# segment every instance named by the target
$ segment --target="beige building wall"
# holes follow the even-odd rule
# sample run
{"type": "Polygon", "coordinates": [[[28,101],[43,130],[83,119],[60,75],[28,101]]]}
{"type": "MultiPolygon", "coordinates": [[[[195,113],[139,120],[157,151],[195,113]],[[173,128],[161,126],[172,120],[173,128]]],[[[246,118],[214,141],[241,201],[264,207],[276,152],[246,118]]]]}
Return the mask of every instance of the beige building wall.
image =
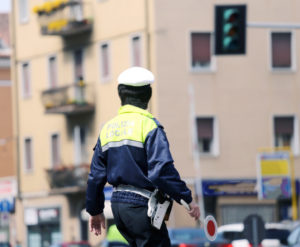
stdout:
{"type": "MultiPolygon", "coordinates": [[[[260,147],[273,147],[273,115],[292,115],[299,116],[299,69],[284,72],[272,71],[270,63],[271,31],[293,31],[293,55],[298,65],[299,55],[299,29],[279,27],[279,23],[296,24],[300,21],[294,10],[299,4],[296,0],[288,3],[274,0],[271,4],[266,1],[231,1],[227,3],[220,1],[208,1],[202,2],[189,0],[184,2],[178,1],[156,1],[156,29],[160,31],[155,36],[157,48],[156,52],[157,88],[159,111],[159,118],[166,129],[177,166],[184,177],[194,177],[195,172],[193,164],[190,114],[189,86],[192,86],[194,92],[196,116],[215,116],[218,123],[219,154],[215,156],[200,156],[202,178],[256,178],[256,156],[260,147]],[[225,56],[212,56],[215,61],[215,69],[207,72],[192,72],[190,65],[190,32],[211,32],[214,36],[214,6],[223,4],[247,4],[247,42],[246,55],[225,56]],[[264,27],[254,27],[255,23],[262,24],[264,27]],[[169,10],[165,12],[167,5],[169,10]],[[291,13],[284,15],[280,13],[291,13]]],[[[300,171],[297,167],[299,153],[295,156],[296,176],[300,176],[300,171]]]]}

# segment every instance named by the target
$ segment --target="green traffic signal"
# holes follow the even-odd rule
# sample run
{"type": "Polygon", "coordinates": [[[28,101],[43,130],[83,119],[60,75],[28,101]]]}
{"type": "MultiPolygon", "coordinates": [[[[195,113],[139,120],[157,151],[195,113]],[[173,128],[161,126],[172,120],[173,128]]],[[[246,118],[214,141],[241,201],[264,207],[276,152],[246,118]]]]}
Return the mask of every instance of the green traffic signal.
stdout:
{"type": "Polygon", "coordinates": [[[226,9],[223,13],[224,24],[223,29],[223,40],[222,45],[224,50],[233,50],[238,49],[238,39],[237,41],[238,27],[239,13],[237,9],[235,8],[228,8],[230,9],[226,9]]]}
{"type": "Polygon", "coordinates": [[[238,9],[234,8],[228,8],[230,9],[226,9],[223,13],[224,21],[227,22],[234,22],[238,19],[239,13],[238,9]]]}
{"type": "Polygon", "coordinates": [[[238,42],[237,38],[227,37],[223,39],[223,46],[224,50],[235,50],[239,48],[238,42]]]}

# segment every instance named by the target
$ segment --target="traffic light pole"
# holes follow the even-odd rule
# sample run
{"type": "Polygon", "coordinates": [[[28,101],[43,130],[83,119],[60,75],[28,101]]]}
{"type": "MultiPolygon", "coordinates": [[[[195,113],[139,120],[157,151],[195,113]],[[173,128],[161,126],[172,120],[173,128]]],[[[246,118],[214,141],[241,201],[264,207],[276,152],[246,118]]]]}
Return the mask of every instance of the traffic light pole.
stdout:
{"type": "Polygon", "coordinates": [[[265,28],[270,29],[270,28],[287,29],[300,29],[300,23],[273,23],[255,22],[250,22],[246,24],[247,28],[265,28]]]}

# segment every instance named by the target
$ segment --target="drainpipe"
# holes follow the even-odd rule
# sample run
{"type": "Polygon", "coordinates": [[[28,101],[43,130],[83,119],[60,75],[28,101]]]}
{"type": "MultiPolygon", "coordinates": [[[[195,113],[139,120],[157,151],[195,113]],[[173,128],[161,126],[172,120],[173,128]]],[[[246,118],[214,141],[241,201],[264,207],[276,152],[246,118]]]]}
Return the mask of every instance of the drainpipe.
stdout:
{"type": "MultiPolygon", "coordinates": [[[[18,80],[17,71],[17,59],[16,36],[16,29],[15,25],[16,21],[15,22],[16,14],[16,0],[11,0],[10,26],[11,48],[11,69],[12,89],[12,93],[13,125],[13,136],[14,144],[13,142],[14,150],[14,160],[16,176],[17,184],[17,199],[21,202],[22,198],[20,188],[20,171],[19,138],[19,104],[18,106],[19,96],[18,80]]],[[[15,216],[11,220],[11,224],[13,224],[13,230],[10,237],[13,237],[15,246],[18,242],[20,237],[18,234],[16,227],[17,224],[15,216]]],[[[16,208],[16,202],[15,205],[16,208]]]]}
{"type": "Polygon", "coordinates": [[[146,42],[146,54],[147,58],[146,62],[146,66],[151,72],[151,60],[150,55],[151,57],[150,50],[151,52],[150,45],[150,39],[149,22],[149,1],[147,0],[144,1],[145,7],[145,24],[146,42]]]}

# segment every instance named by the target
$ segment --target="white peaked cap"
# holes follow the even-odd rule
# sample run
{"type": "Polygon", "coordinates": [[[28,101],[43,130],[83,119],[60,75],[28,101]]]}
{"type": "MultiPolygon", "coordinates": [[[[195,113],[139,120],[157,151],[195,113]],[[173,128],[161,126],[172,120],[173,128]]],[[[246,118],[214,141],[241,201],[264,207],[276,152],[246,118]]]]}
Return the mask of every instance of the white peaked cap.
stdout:
{"type": "Polygon", "coordinates": [[[132,67],[125,70],[119,75],[118,80],[118,84],[122,84],[130,86],[143,86],[151,84],[154,82],[154,76],[152,72],[144,68],[140,67],[132,67]]]}

